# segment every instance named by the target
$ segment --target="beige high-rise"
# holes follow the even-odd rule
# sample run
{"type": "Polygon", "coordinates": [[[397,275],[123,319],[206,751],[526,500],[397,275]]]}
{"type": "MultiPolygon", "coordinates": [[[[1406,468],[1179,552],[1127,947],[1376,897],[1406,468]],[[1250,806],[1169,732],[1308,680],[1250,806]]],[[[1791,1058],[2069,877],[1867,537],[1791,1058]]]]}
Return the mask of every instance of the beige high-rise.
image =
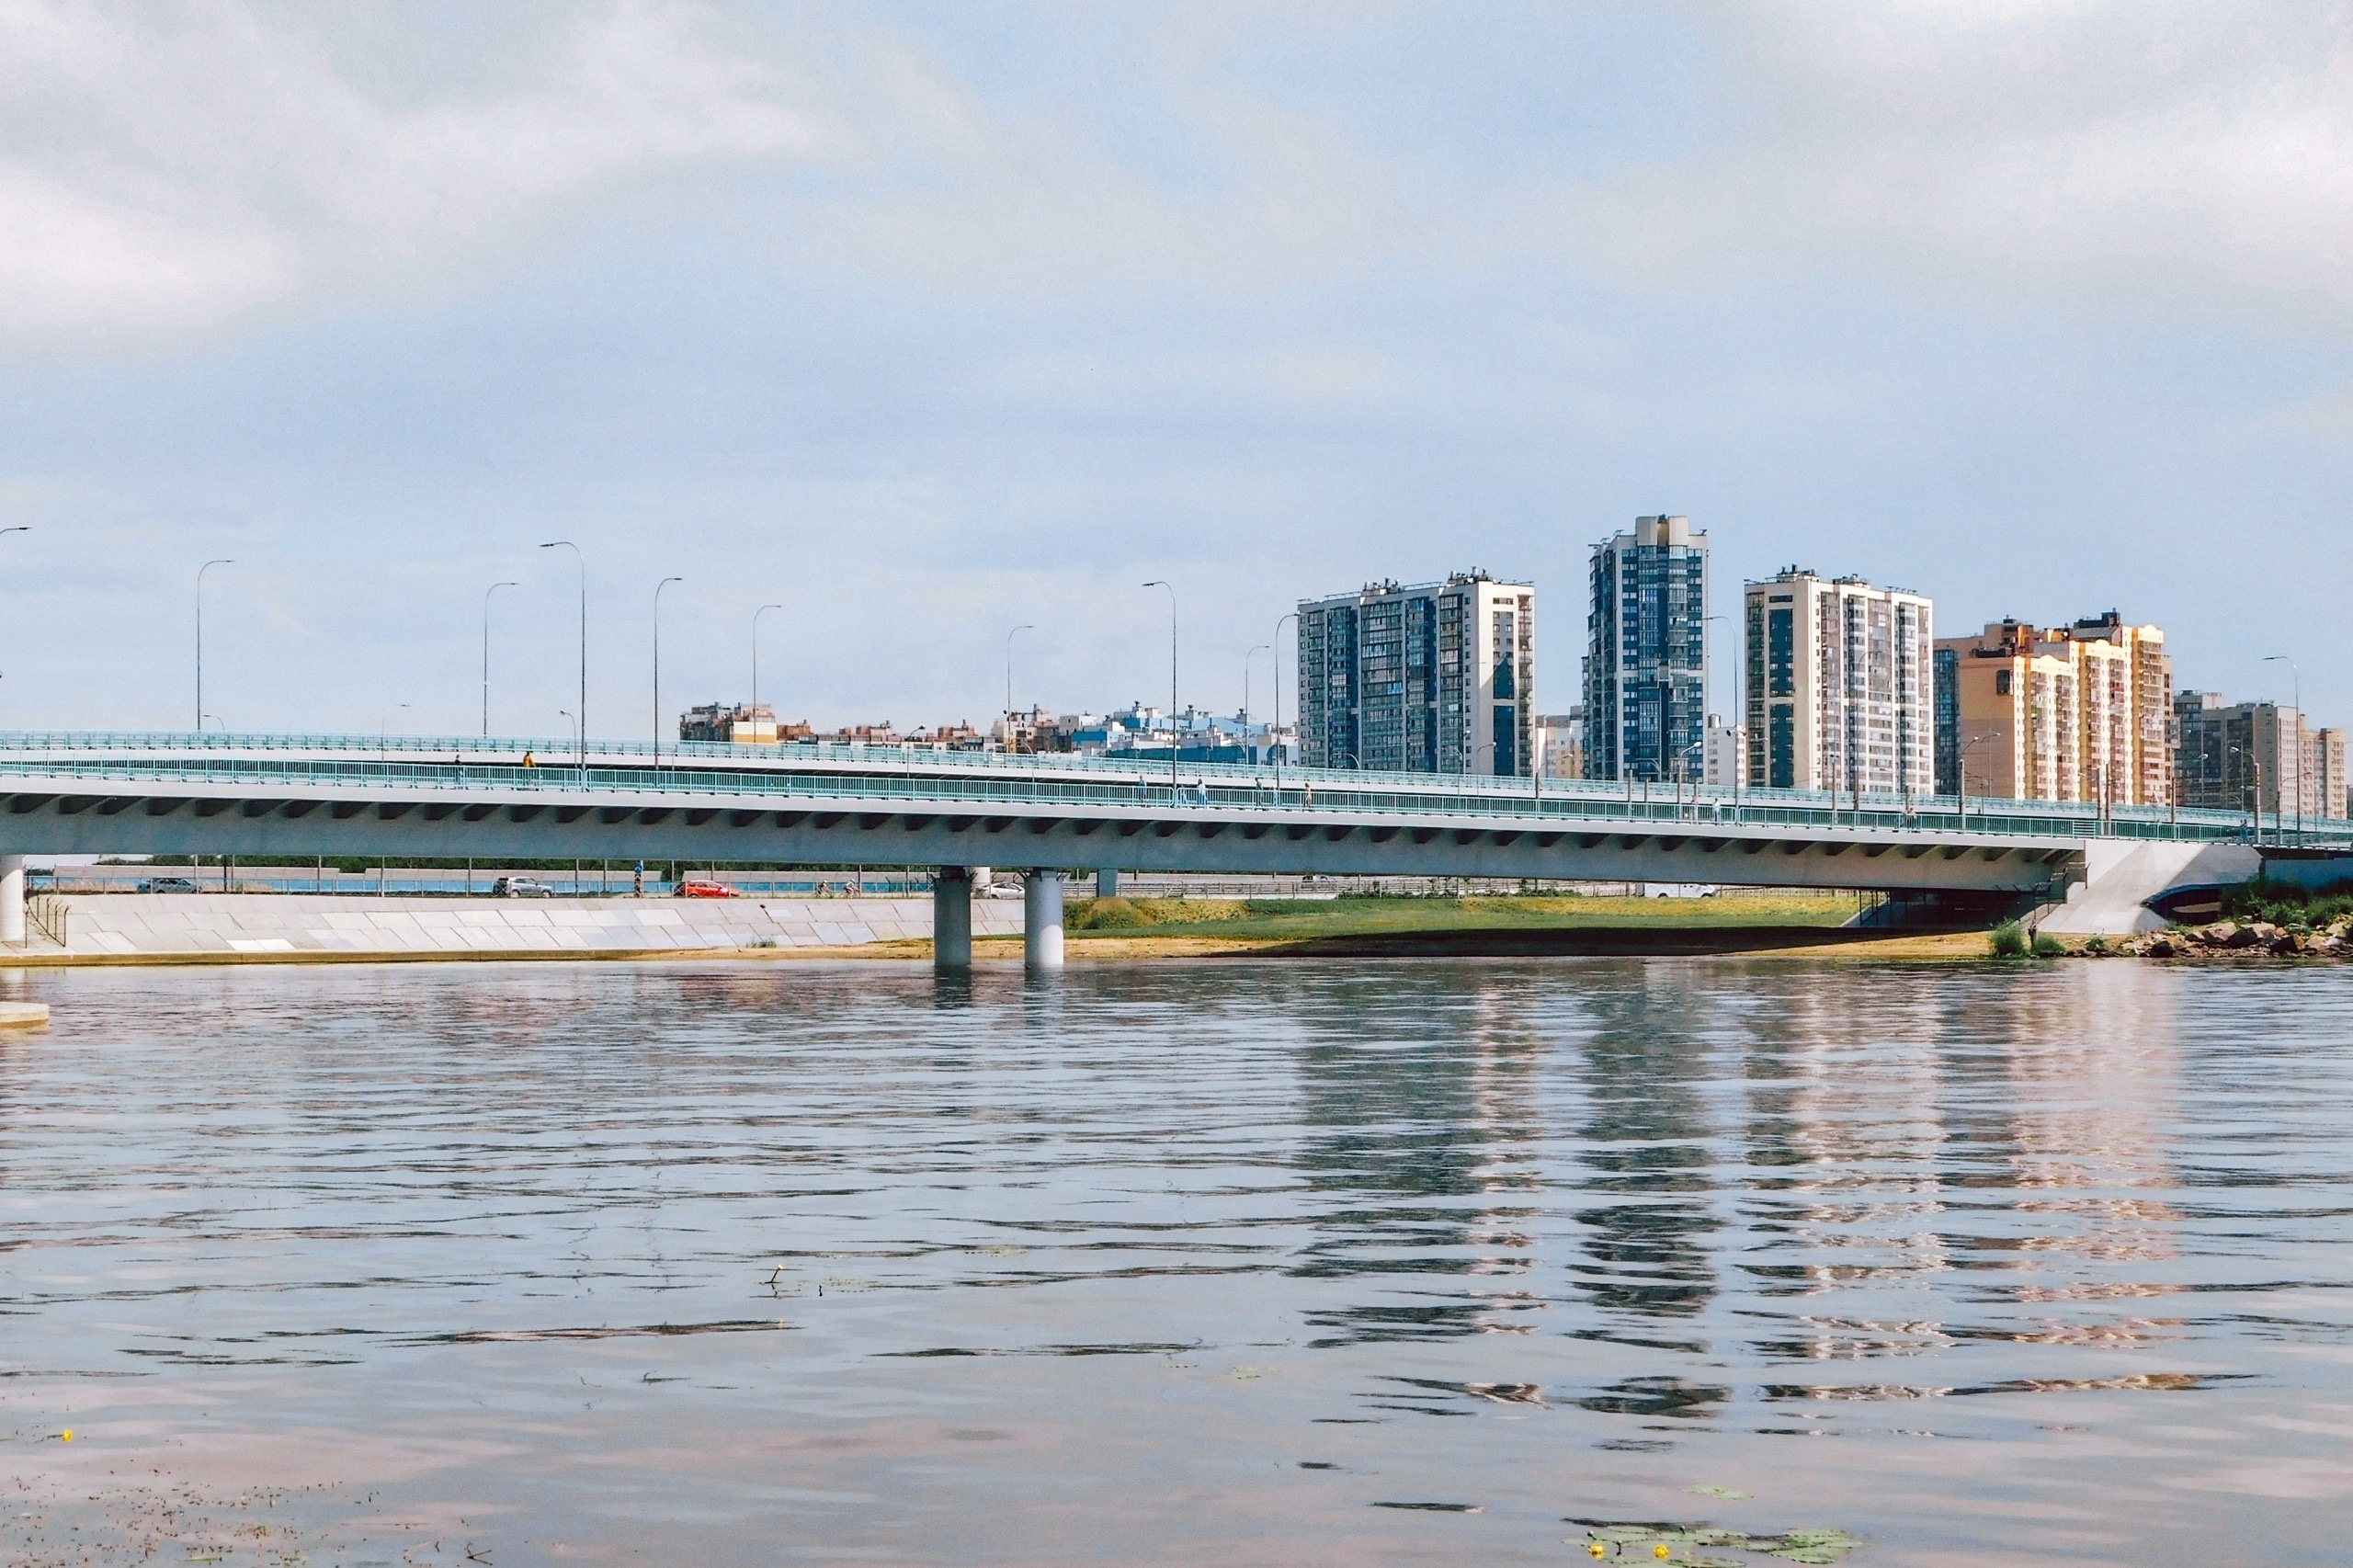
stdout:
{"type": "Polygon", "coordinates": [[[1938,791],[2006,798],[2105,802],[2111,805],[2165,805],[2173,800],[2172,670],[2159,627],[2127,625],[2114,613],[2052,629],[2010,619],[1987,625],[1979,636],[1942,639],[1936,643],[1938,791]]]}
{"type": "Polygon", "coordinates": [[[1745,585],[1744,725],[1747,783],[1765,787],[1924,798],[1933,790],[1932,602],[1915,592],[1874,586],[1854,576],[1830,580],[1793,566],[1771,579],[1745,585]]]}

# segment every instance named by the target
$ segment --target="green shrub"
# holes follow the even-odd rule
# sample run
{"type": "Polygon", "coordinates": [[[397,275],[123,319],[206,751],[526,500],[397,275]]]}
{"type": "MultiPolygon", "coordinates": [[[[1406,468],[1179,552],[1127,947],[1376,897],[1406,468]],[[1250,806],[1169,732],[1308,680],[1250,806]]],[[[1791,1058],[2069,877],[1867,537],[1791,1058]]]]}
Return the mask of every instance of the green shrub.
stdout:
{"type": "Polygon", "coordinates": [[[2109,951],[2109,946],[2104,937],[2095,935],[2087,939],[2084,945],[2083,950],[2086,954],[2095,956],[2105,956],[2109,951]]]}
{"type": "Polygon", "coordinates": [[[2029,949],[2023,926],[2014,919],[1998,926],[1990,935],[1990,950],[1994,957],[2004,960],[2026,957],[2029,949]]]}
{"type": "Polygon", "coordinates": [[[2294,883],[2258,879],[2224,890],[2222,916],[2242,922],[2260,920],[2287,926],[2320,926],[2353,913],[2353,883],[2339,882],[2315,891],[2294,883]]]}
{"type": "Polygon", "coordinates": [[[2059,938],[2039,933],[2032,941],[2031,953],[2036,958],[2052,958],[2066,956],[2067,949],[2059,938]]]}

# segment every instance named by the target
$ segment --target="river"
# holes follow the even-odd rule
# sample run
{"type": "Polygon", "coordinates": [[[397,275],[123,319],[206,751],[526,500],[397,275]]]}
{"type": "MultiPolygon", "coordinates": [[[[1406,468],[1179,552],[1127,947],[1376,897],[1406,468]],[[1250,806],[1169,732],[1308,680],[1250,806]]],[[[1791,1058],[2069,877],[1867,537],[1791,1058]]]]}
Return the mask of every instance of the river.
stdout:
{"type": "Polygon", "coordinates": [[[902,964],[529,965],[51,971],[0,977],[0,992],[52,1004],[48,1032],[0,1038],[0,1449],[14,1560],[354,1563],[1558,1563],[1610,1554],[1728,1563],[2341,1563],[2353,1550],[2353,971],[2076,961],[2009,968],[1711,960],[1088,964],[1040,982],[996,969],[957,985],[902,964]]]}

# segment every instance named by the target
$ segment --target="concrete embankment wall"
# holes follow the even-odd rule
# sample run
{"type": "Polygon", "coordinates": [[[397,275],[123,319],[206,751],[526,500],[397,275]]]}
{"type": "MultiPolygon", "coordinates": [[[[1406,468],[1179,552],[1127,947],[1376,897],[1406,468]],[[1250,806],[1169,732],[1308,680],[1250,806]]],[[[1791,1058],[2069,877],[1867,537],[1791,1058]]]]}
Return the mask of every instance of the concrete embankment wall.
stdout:
{"type": "MultiPolygon", "coordinates": [[[[613,898],[518,900],[460,897],[267,894],[129,894],[58,897],[45,915],[63,915],[64,948],[35,924],[26,956],[109,958],[294,954],[467,955],[472,953],[617,953],[773,947],[781,949],[855,946],[931,936],[931,900],[918,899],[767,899],[698,900],[613,898]]],[[[972,922],[975,936],[1019,935],[1023,926],[1019,900],[975,899],[972,922]]]]}

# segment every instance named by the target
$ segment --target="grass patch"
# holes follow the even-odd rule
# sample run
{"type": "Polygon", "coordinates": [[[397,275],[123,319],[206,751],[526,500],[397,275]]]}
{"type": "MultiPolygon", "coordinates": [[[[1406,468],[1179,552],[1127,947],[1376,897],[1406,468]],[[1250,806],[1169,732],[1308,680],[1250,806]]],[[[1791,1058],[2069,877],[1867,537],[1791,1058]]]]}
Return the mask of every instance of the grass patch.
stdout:
{"type": "Polygon", "coordinates": [[[1455,897],[1344,896],[1334,900],[1169,900],[1114,898],[1072,902],[1064,927],[1074,937],[1197,936],[1278,941],[1457,931],[1653,927],[1675,929],[1843,926],[1862,906],[1851,894],[1768,892],[1699,899],[1595,898],[1572,895],[1455,897]]]}
{"type": "Polygon", "coordinates": [[[1137,899],[1114,897],[1097,898],[1072,904],[1065,915],[1066,932],[1102,931],[1126,935],[1147,934],[1173,927],[1193,927],[1248,918],[1251,904],[1236,900],[1137,899]]]}
{"type": "Polygon", "coordinates": [[[2030,949],[2035,958],[2053,958],[2066,956],[2068,950],[2063,943],[2057,937],[2039,933],[2034,938],[2030,949]]]}

